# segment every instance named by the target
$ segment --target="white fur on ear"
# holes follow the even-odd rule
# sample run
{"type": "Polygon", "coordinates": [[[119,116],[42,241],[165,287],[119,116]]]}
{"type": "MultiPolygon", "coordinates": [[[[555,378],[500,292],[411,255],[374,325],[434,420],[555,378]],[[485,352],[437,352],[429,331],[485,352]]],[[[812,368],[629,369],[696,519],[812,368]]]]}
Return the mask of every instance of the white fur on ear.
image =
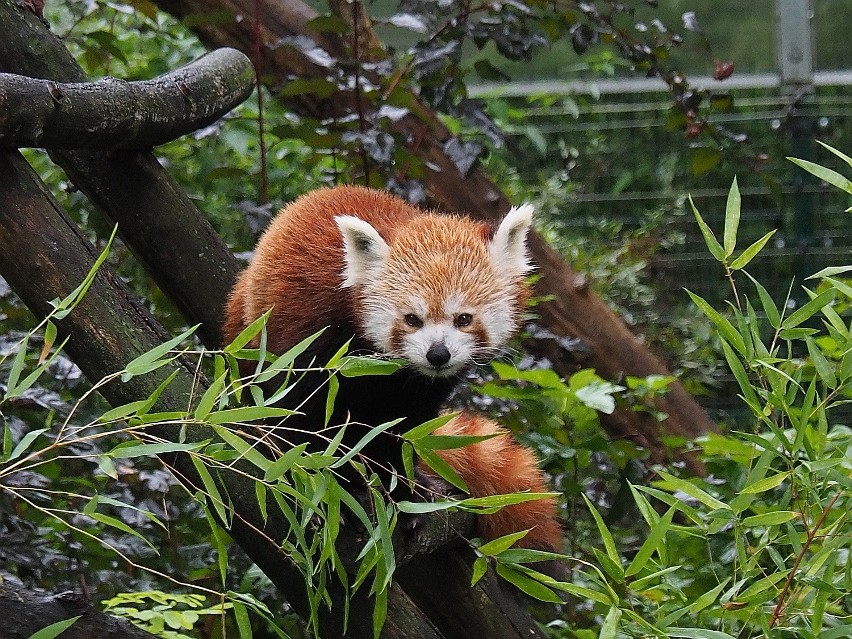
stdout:
{"type": "Polygon", "coordinates": [[[489,253],[494,264],[497,268],[512,276],[519,276],[528,272],[531,268],[527,255],[526,241],[527,233],[531,224],[534,208],[531,204],[527,203],[517,207],[512,207],[503,219],[489,244],[489,253]]]}
{"type": "Polygon", "coordinates": [[[334,217],[343,238],[344,259],[345,263],[344,280],[341,287],[346,288],[360,285],[364,283],[374,268],[382,264],[388,257],[390,250],[387,244],[373,226],[367,222],[354,216],[347,216],[334,217]]]}

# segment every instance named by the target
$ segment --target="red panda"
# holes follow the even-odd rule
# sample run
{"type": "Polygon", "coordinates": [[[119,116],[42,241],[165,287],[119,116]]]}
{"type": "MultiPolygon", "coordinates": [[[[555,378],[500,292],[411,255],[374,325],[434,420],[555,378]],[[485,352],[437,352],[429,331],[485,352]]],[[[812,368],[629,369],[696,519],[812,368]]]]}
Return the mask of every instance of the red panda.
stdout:
{"type": "MultiPolygon", "coordinates": [[[[533,209],[528,205],[511,209],[493,233],[485,223],[422,211],[387,193],[362,187],[344,186],[312,191],[282,209],[261,237],[251,264],[241,273],[229,299],[223,333],[228,342],[265,311],[272,309],[267,325],[267,350],[280,354],[324,327],[328,327],[302,357],[324,363],[350,338],[350,353],[376,353],[405,360],[409,364],[390,376],[341,378],[331,422],[375,426],[404,416],[400,429],[407,429],[437,416],[462,371],[472,363],[491,358],[518,330],[528,292],[523,279],[530,268],[526,253],[526,237],[533,209]]],[[[527,489],[542,492],[546,484],[531,452],[515,443],[502,429],[484,418],[461,414],[446,425],[437,434],[499,434],[494,438],[467,448],[436,451],[460,473],[475,497],[527,489]]],[[[519,545],[556,551],[562,543],[554,500],[546,499],[512,506],[480,518],[479,533],[489,538],[532,528],[519,545]]],[[[325,394],[314,392],[323,379],[302,379],[286,402],[316,420],[325,413],[325,394]]],[[[401,469],[399,442],[390,436],[373,440],[368,456],[401,469]]],[[[305,426],[317,431],[316,423],[305,426]]]]}

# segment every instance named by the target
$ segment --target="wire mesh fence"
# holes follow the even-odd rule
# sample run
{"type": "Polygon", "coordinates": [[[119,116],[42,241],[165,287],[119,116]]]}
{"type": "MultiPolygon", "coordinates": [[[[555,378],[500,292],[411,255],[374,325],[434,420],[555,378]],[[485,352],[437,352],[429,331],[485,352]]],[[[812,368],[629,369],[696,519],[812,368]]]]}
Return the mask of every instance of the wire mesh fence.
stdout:
{"type": "MultiPolygon", "coordinates": [[[[788,155],[824,164],[848,176],[851,169],[814,142],[818,140],[852,154],[852,84],[819,87],[795,96],[785,95],[776,87],[743,87],[728,93],[716,93],[711,122],[728,141],[738,140],[722,153],[714,140],[685,139],[682,127],[676,126],[677,113],[663,95],[609,93],[596,100],[576,96],[526,101],[509,140],[511,151],[540,161],[524,163],[524,177],[532,181],[560,171],[574,189],[568,205],[560,215],[560,225],[581,236],[606,219],[627,231],[640,225],[648,211],[667,206],[688,192],[709,225],[722,234],[726,196],[736,174],[743,200],[738,247],[743,248],[770,230],[777,229],[772,241],[748,269],[772,294],[780,306],[790,293],[788,309],[799,305],[808,299],[800,286],[806,277],[824,267],[852,263],[852,221],[845,209],[851,205],[850,196],[812,178],[787,160],[788,155]]],[[[731,295],[720,267],[708,252],[692,215],[682,208],[680,215],[665,216],[666,231],[676,231],[679,241],[665,245],[650,257],[647,272],[659,296],[654,315],[676,314],[678,306],[688,303],[684,288],[694,291],[718,307],[731,295]]],[[[722,376],[719,388],[703,401],[716,418],[738,417],[740,407],[732,380],[722,376]]]]}

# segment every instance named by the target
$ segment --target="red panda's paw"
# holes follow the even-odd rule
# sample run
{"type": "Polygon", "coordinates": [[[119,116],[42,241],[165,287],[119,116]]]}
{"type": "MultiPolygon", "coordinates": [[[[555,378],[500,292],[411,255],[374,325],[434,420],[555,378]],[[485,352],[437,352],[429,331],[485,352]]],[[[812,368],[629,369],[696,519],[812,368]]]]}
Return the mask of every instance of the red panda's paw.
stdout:
{"type": "MultiPolygon", "coordinates": [[[[469,413],[462,413],[435,431],[436,435],[498,435],[485,441],[460,448],[434,451],[459,474],[468,486],[471,496],[478,497],[524,491],[537,493],[549,491],[544,476],[532,452],[514,441],[507,431],[487,418],[469,413]]],[[[556,552],[561,552],[563,540],[562,528],[559,522],[556,501],[551,497],[504,507],[494,514],[478,516],[477,533],[488,540],[524,530],[530,531],[516,544],[521,547],[556,552]]],[[[435,475],[421,461],[419,471],[427,475],[435,475]]]]}

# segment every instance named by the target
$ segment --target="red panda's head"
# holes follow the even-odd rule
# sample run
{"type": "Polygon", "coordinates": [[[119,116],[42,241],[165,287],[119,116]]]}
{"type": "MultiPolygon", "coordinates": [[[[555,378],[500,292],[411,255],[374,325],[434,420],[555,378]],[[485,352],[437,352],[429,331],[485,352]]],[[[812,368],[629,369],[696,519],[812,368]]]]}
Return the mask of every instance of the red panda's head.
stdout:
{"type": "Polygon", "coordinates": [[[493,356],[518,329],[526,295],[523,278],[530,268],[527,257],[526,238],[534,208],[527,204],[510,210],[491,237],[483,224],[464,218],[425,214],[416,216],[394,229],[391,237],[384,237],[368,222],[355,216],[337,216],[335,220],[342,234],[345,270],[341,287],[353,289],[357,300],[356,316],[361,332],[382,352],[408,361],[423,374],[436,377],[452,376],[469,363],[493,356]]]}

